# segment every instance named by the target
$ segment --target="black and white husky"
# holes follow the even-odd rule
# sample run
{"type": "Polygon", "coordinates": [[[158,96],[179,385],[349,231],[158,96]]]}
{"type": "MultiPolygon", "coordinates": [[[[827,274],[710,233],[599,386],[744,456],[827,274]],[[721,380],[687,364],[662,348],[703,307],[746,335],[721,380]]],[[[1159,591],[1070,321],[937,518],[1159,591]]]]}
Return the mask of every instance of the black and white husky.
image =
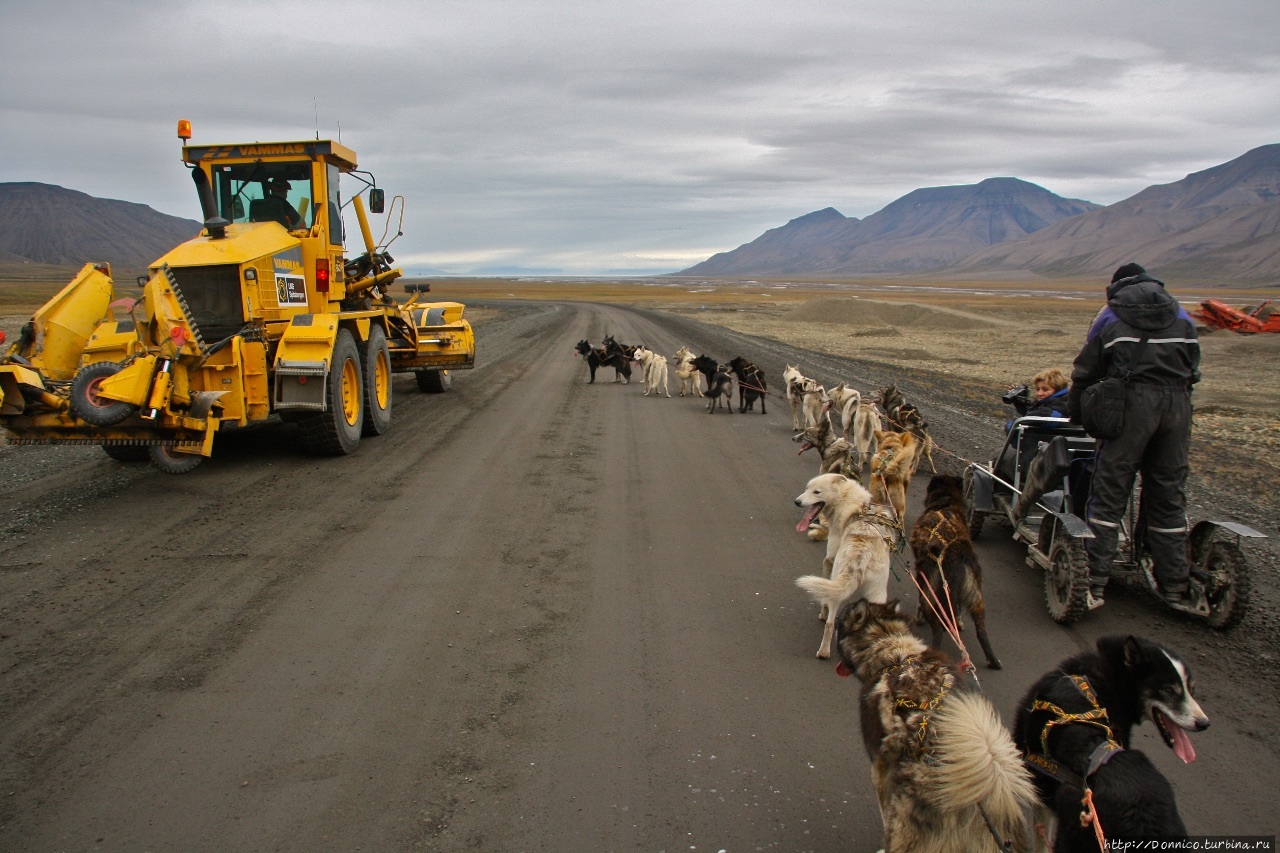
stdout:
{"type": "Polygon", "coordinates": [[[1103,832],[1107,838],[1184,837],[1187,833],[1176,806],[1173,788],[1144,753],[1130,748],[1131,729],[1149,716],[1165,742],[1184,763],[1192,762],[1196,754],[1187,733],[1205,730],[1210,722],[1193,696],[1193,683],[1189,667],[1176,652],[1138,636],[1108,636],[1097,640],[1096,650],[1068,658],[1038,680],[1019,705],[1014,728],[1015,742],[1034,773],[1041,801],[1057,820],[1055,851],[1098,851],[1095,829],[1081,824],[1085,786],[1089,787],[1103,832]]]}

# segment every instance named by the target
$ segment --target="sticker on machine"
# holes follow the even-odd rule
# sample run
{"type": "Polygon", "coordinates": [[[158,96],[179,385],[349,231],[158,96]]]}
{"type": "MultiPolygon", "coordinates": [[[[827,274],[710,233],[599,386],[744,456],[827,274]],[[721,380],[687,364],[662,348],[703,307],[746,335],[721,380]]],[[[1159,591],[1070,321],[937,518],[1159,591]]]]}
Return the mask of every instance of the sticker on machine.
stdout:
{"type": "Polygon", "coordinates": [[[305,276],[278,272],[275,274],[278,302],[280,306],[307,305],[307,298],[305,276]]]}

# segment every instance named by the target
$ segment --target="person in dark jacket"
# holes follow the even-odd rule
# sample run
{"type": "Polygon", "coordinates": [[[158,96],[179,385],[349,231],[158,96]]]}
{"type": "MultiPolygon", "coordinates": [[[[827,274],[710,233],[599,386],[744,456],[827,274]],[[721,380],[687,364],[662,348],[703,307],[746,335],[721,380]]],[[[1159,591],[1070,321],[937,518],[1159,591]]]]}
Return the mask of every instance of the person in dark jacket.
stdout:
{"type": "Polygon", "coordinates": [[[1080,397],[1085,388],[1105,378],[1128,376],[1123,433],[1117,438],[1098,442],[1086,519],[1095,537],[1087,542],[1092,607],[1099,606],[1118,548],[1119,524],[1129,500],[1136,472],[1142,474],[1147,534],[1156,580],[1168,603],[1189,606],[1198,587],[1192,587],[1187,547],[1188,531],[1184,490],[1187,474],[1192,411],[1191,388],[1200,378],[1200,349],[1194,324],[1188,312],[1141,266],[1132,262],[1117,269],[1106,291],[1107,304],[1094,319],[1084,345],[1074,362],[1068,405],[1071,421],[1080,422],[1080,397]]]}
{"type": "MultiPolygon", "coordinates": [[[[1067,398],[1069,387],[1069,378],[1060,368],[1049,368],[1038,373],[1029,384],[1012,387],[1002,396],[1002,401],[1013,406],[1017,413],[1016,418],[1006,421],[1004,428],[1006,433],[1010,433],[1017,417],[1046,417],[1067,418],[1067,398]]],[[[1015,479],[1015,467],[1019,447],[1011,444],[1004,447],[995,465],[996,474],[1003,482],[1012,483],[1015,479]]]]}
{"type": "MultiPolygon", "coordinates": [[[[1067,398],[1070,380],[1060,368],[1050,368],[1040,372],[1034,377],[1029,385],[1010,389],[1003,398],[1014,407],[1020,417],[1028,416],[1043,417],[1067,417],[1067,398]]],[[[1008,432],[1012,422],[1005,424],[1008,432]]]]}

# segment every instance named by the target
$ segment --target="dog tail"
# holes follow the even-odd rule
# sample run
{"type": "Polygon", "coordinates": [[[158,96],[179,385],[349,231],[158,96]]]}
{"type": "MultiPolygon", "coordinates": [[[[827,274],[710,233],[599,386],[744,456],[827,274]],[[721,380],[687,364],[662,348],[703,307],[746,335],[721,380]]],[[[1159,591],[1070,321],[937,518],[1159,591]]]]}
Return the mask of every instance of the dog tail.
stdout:
{"type": "Polygon", "coordinates": [[[1029,833],[1028,817],[1033,813],[1037,798],[1032,780],[1011,737],[990,702],[982,695],[955,690],[950,693],[933,717],[932,757],[937,760],[926,796],[939,810],[953,813],[972,808],[974,819],[981,821],[976,808],[982,806],[1001,838],[1014,841],[1015,848],[1021,849],[1029,833]]]}
{"type": "Polygon", "coordinates": [[[795,584],[805,590],[817,602],[829,601],[841,597],[845,590],[846,584],[817,575],[806,575],[796,579],[795,584]]]}

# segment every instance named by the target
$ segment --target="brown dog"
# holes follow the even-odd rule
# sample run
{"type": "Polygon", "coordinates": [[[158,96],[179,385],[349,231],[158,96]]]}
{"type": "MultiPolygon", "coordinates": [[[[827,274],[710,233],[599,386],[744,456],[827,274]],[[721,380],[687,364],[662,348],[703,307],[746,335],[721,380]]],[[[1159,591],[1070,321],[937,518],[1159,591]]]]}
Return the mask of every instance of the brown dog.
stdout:
{"type": "Polygon", "coordinates": [[[875,431],[877,451],[872,460],[869,487],[874,503],[891,505],[897,515],[897,521],[905,528],[906,492],[923,444],[910,432],[899,433],[895,432],[875,431]]]}
{"type": "Polygon", "coordinates": [[[981,585],[981,567],[973,547],[964,513],[963,482],[959,476],[935,475],[929,482],[923,510],[912,528],[909,540],[914,557],[913,574],[922,590],[916,620],[923,618],[932,627],[932,647],[941,650],[945,629],[937,607],[960,627],[958,613],[962,608],[972,616],[978,638],[990,668],[1000,670],[1001,664],[992,650],[985,627],[985,606],[981,585]]]}
{"type": "Polygon", "coordinates": [[[884,827],[884,853],[946,853],[1008,849],[1024,852],[1035,848],[1032,816],[1038,799],[1029,772],[993,706],[982,694],[961,689],[956,671],[947,658],[915,637],[896,601],[883,604],[858,599],[844,604],[835,618],[840,675],[856,674],[862,683],[860,723],[884,827]]]}

